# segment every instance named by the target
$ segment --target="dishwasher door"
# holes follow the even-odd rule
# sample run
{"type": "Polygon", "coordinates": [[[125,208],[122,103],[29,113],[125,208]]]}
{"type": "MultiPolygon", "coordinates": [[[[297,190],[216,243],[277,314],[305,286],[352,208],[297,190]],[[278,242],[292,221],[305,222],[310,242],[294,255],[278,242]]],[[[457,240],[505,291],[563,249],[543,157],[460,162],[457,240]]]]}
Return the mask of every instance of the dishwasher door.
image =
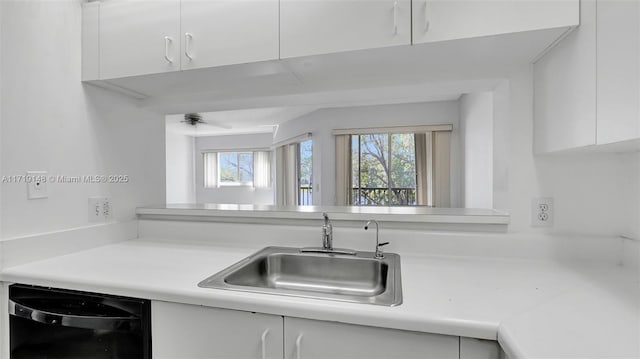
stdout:
{"type": "Polygon", "coordinates": [[[9,287],[10,341],[11,359],[74,359],[78,358],[113,359],[151,359],[150,301],[139,299],[15,284],[9,287]]]}

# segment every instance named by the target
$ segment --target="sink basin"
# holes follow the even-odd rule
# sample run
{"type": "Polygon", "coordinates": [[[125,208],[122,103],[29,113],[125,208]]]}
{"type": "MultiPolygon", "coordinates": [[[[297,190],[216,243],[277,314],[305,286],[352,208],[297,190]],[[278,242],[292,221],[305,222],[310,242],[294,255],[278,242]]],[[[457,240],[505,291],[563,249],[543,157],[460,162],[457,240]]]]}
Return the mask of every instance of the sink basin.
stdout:
{"type": "Polygon", "coordinates": [[[356,252],[352,255],[329,253],[301,252],[299,248],[281,247],[267,247],[199,283],[200,287],[304,297],[391,306],[399,305],[402,301],[400,270],[400,257],[396,254],[386,252],[383,259],[374,259],[374,252],[356,252]]]}

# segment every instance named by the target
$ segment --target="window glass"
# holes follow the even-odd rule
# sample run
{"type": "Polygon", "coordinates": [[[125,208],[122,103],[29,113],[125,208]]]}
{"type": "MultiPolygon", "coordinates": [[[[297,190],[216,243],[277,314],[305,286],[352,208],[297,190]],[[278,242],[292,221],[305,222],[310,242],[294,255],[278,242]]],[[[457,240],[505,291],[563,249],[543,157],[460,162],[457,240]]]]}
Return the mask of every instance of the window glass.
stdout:
{"type": "Polygon", "coordinates": [[[221,152],[218,157],[219,165],[219,185],[250,185],[253,180],[253,153],[221,152]]]}
{"type": "Polygon", "coordinates": [[[238,182],[243,183],[249,183],[253,182],[253,153],[238,153],[238,182]]]}
{"type": "Polygon", "coordinates": [[[416,175],[415,140],[414,134],[390,134],[391,144],[390,151],[391,149],[390,192],[390,201],[392,205],[406,205],[415,204],[416,175]]]}
{"type": "Polygon", "coordinates": [[[389,205],[389,191],[388,187],[389,179],[389,139],[387,134],[368,134],[359,136],[358,170],[357,175],[358,179],[357,190],[353,197],[355,204],[364,205],[389,205]]]}
{"type": "Polygon", "coordinates": [[[313,203],[312,197],[313,185],[313,164],[312,166],[313,151],[312,140],[307,140],[299,143],[298,148],[298,166],[299,164],[298,173],[299,192],[298,199],[299,205],[312,205],[313,203]]]}
{"type": "Polygon", "coordinates": [[[416,172],[415,141],[413,133],[403,134],[390,134],[368,134],[352,136],[352,196],[354,205],[386,206],[391,205],[416,205],[416,172]]]}

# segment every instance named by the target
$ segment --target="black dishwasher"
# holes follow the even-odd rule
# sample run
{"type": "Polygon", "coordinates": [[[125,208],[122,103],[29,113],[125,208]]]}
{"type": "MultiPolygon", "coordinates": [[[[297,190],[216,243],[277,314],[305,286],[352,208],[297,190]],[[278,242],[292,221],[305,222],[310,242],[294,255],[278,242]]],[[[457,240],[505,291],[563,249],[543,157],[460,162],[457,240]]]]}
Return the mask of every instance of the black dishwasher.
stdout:
{"type": "Polygon", "coordinates": [[[11,359],[144,359],[151,359],[151,344],[150,301],[140,299],[33,286],[14,284],[9,287],[10,340],[11,359]]]}

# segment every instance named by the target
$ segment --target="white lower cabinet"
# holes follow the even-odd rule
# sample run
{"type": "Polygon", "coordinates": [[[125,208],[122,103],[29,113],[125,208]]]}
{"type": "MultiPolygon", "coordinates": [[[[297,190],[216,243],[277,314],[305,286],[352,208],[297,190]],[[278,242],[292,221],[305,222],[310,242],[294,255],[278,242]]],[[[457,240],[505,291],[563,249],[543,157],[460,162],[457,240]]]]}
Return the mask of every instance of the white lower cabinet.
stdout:
{"type": "Polygon", "coordinates": [[[238,358],[283,359],[283,318],[280,316],[173,303],[152,301],[152,355],[154,359],[195,359],[238,358]]]}
{"type": "Polygon", "coordinates": [[[285,317],[284,347],[284,359],[309,359],[316,358],[320,359],[333,358],[337,359],[374,358],[400,358],[404,359],[415,358],[427,359],[431,358],[436,359],[459,358],[459,337],[397,330],[320,321],[285,317]]]}
{"type": "Polygon", "coordinates": [[[356,359],[360,358],[437,359],[500,359],[500,348],[497,342],[452,336],[374,327],[288,317],[158,301],[152,301],[152,355],[154,359],[214,359],[221,358],[292,359],[356,359]]]}
{"type": "Polygon", "coordinates": [[[460,340],[460,359],[499,359],[501,355],[501,349],[498,343],[495,341],[461,337],[460,340]]]}

